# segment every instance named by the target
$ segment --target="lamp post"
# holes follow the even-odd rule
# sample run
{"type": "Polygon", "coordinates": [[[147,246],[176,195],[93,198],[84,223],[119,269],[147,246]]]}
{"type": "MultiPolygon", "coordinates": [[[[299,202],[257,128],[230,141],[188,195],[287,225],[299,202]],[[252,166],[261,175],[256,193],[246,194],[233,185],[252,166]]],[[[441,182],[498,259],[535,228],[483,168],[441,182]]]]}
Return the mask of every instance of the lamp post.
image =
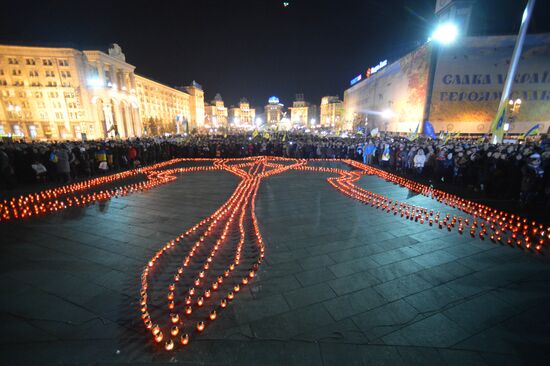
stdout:
{"type": "Polygon", "coordinates": [[[504,136],[505,136],[513,125],[514,122],[516,117],[519,112],[521,107],[522,101],[520,98],[515,99],[517,100],[510,99],[508,103],[508,108],[509,108],[507,121],[506,122],[503,127],[504,131],[504,136]]]}
{"type": "Polygon", "coordinates": [[[438,25],[429,41],[431,41],[431,51],[428,76],[428,87],[421,129],[418,133],[424,132],[424,124],[429,121],[435,78],[435,74],[440,53],[442,46],[448,46],[455,42],[459,35],[459,31],[457,26],[449,21],[438,25]]]}

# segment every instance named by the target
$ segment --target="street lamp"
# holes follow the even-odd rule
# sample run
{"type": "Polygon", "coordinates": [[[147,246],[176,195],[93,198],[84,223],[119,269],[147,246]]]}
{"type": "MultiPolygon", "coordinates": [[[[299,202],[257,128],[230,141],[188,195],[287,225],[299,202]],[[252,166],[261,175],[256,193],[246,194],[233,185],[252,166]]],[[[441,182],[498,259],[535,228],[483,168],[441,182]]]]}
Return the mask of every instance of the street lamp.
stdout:
{"type": "Polygon", "coordinates": [[[432,35],[431,39],[443,45],[448,45],[454,43],[458,37],[459,33],[458,27],[453,23],[447,22],[438,25],[438,26],[432,35]]]}
{"type": "MultiPolygon", "coordinates": [[[[460,33],[458,28],[452,21],[439,24],[433,33],[431,38],[432,44],[431,54],[429,66],[428,83],[428,87],[422,122],[425,123],[430,120],[430,109],[432,100],[436,69],[441,47],[442,46],[448,46],[456,41],[460,33]]],[[[422,124],[422,131],[419,132],[425,131],[422,124]]]]}

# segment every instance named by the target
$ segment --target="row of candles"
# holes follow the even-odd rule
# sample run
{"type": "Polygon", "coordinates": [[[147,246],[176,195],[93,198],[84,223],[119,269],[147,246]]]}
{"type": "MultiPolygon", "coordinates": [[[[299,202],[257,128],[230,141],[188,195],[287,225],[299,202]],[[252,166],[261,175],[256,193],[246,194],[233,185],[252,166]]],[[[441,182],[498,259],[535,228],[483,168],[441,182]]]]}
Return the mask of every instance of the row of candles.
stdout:
{"type": "Polygon", "coordinates": [[[24,219],[29,217],[53,213],[72,207],[84,206],[97,201],[107,200],[113,197],[124,196],[134,192],[139,192],[148,190],[175,180],[174,173],[181,173],[216,169],[211,166],[199,166],[175,169],[160,170],[168,166],[188,161],[197,162],[212,161],[212,159],[188,159],[181,158],[159,163],[143,168],[135,169],[124,172],[102,177],[86,180],[82,182],[59,187],[25,195],[0,202],[0,222],[24,219]],[[113,188],[99,189],[103,186],[115,183],[122,180],[138,176],[142,177],[145,181],[134,183],[122,184],[113,188]]]}
{"type": "Polygon", "coordinates": [[[260,231],[255,213],[255,201],[262,178],[294,168],[305,163],[296,161],[289,165],[267,163],[269,158],[261,157],[243,163],[229,164],[235,160],[224,159],[216,161],[214,165],[239,176],[241,181],[229,199],[211,215],[164,245],[148,262],[142,273],[141,280],[142,285],[140,293],[141,317],[145,326],[151,333],[155,343],[164,343],[164,350],[173,351],[178,343],[183,346],[189,344],[191,338],[204,330],[209,322],[213,322],[228,305],[256,275],[265,253],[265,245],[260,231]],[[172,282],[168,284],[167,305],[169,314],[167,323],[164,327],[153,321],[149,309],[149,297],[150,275],[162,269],[161,260],[164,254],[174,253],[173,248],[184,243],[184,238],[190,242],[191,246],[182,260],[181,264],[170,278],[172,282]],[[236,278],[246,240],[245,224],[251,227],[256,248],[257,257],[246,271],[244,276],[236,278]],[[229,243],[231,231],[237,231],[239,235],[230,264],[218,274],[209,274],[219,257],[220,251],[229,243]],[[197,320],[195,324],[186,324],[197,307],[205,309],[206,316],[197,320]],[[192,287],[178,295],[178,283],[182,282],[185,275],[192,280],[192,287]],[[190,273],[190,267],[196,267],[199,273],[190,273]],[[214,302],[215,297],[219,297],[218,302],[214,302]],[[165,333],[170,335],[166,340],[165,333]]]}
{"type": "MultiPolygon", "coordinates": [[[[421,223],[427,222],[431,225],[436,225],[441,229],[445,228],[450,231],[457,226],[458,231],[461,235],[465,230],[469,230],[471,236],[476,237],[476,232],[480,239],[490,238],[493,242],[501,242],[538,251],[542,250],[550,238],[550,228],[546,228],[542,225],[519,216],[494,209],[488,206],[467,200],[367,165],[351,160],[344,160],[348,165],[361,170],[357,171],[347,171],[333,168],[313,167],[307,167],[308,170],[336,173],[340,176],[328,178],[328,182],[334,187],[348,196],[381,209],[421,223]],[[464,212],[465,216],[447,214],[397,201],[387,197],[366,190],[352,183],[359,180],[361,174],[374,175],[431,198],[451,208],[464,212]]],[[[328,159],[323,161],[335,162],[340,160],[328,159]]]]}

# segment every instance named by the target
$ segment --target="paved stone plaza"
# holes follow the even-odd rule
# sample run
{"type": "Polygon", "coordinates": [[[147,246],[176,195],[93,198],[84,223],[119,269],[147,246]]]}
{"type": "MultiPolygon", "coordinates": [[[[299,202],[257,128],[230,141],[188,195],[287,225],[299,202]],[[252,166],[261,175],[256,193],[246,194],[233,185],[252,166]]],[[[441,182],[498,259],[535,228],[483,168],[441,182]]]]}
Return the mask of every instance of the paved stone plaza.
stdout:
{"type": "MultiPolygon", "coordinates": [[[[139,276],[148,258],[164,243],[212,213],[234,191],[239,179],[225,171],[186,173],[176,181],[151,190],[80,209],[72,209],[53,215],[0,225],[2,265],[0,275],[0,365],[89,364],[141,364],[156,363],[264,365],[492,365],[549,364],[550,339],[550,261],[544,256],[417,223],[376,209],[345,197],[325,182],[329,174],[291,171],[262,180],[255,207],[266,248],[265,262],[259,272],[219,319],[186,348],[169,353],[154,344],[144,330],[139,313],[139,276]]],[[[358,182],[363,188],[414,204],[439,210],[438,203],[370,175],[358,182]]]]}

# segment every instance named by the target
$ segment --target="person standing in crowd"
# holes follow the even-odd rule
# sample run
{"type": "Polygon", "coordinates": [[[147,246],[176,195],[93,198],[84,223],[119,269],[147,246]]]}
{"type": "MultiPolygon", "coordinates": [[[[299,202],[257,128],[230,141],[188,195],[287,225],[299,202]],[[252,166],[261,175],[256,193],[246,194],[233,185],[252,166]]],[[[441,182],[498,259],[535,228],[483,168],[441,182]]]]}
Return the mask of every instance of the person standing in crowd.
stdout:
{"type": "Polygon", "coordinates": [[[522,206],[526,207],[535,204],[542,186],[544,171],[541,166],[541,154],[535,153],[529,156],[527,164],[523,166],[522,171],[521,193],[520,197],[522,206]]]}
{"type": "Polygon", "coordinates": [[[59,178],[63,183],[67,183],[71,181],[71,169],[70,165],[73,161],[74,157],[65,144],[61,144],[59,148],[54,152],[57,158],[56,163],[57,173],[59,178]]]}
{"type": "Polygon", "coordinates": [[[422,148],[419,148],[415,156],[414,157],[414,165],[415,171],[417,175],[421,175],[426,161],[426,157],[422,148]]]}

